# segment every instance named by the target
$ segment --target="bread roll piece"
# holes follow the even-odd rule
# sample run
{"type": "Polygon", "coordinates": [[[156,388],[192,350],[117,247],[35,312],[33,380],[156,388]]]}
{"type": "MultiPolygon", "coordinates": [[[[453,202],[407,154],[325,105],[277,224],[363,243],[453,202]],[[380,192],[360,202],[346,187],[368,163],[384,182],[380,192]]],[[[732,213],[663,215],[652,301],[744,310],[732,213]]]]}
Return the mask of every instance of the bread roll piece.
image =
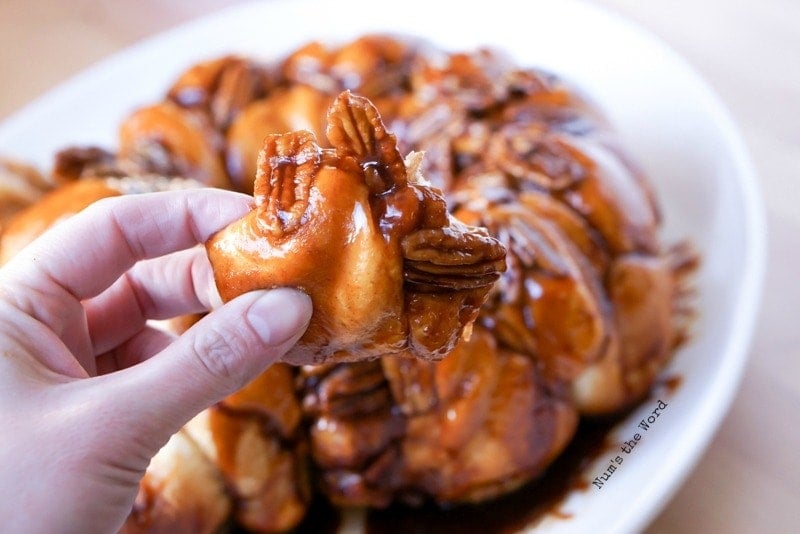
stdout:
{"type": "Polygon", "coordinates": [[[438,360],[447,354],[470,327],[494,282],[505,269],[505,248],[484,229],[466,226],[449,215],[443,197],[418,172],[422,155],[413,153],[403,160],[394,135],[388,133],[375,107],[366,99],[344,91],[327,112],[327,137],[333,149],[322,149],[311,132],[304,131],[268,136],[261,151],[255,186],[256,207],[250,214],[213,236],[206,245],[221,297],[227,301],[247,291],[285,286],[297,287],[309,294],[315,309],[307,332],[284,359],[291,364],[316,364],[332,361],[354,361],[403,352],[423,359],[438,360]]]}
{"type": "Polygon", "coordinates": [[[84,178],[64,185],[47,193],[37,201],[10,217],[3,228],[0,237],[0,265],[4,264],[23,248],[52,226],[79,212],[100,199],[122,195],[192,188],[200,187],[199,183],[193,180],[181,179],[171,179],[158,176],[133,176],[120,178],[112,177],[100,177],[84,178]]]}

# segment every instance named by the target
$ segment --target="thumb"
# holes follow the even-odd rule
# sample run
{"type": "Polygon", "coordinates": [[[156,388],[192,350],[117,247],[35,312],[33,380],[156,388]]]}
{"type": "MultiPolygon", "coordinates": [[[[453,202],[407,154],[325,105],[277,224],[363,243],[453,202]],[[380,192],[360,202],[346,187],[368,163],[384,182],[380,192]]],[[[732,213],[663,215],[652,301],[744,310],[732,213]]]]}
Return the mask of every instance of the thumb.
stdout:
{"type": "Polygon", "coordinates": [[[184,424],[202,410],[238,390],[275,362],[297,342],[307,327],[312,311],[311,300],[306,294],[291,289],[277,289],[268,291],[254,291],[239,296],[203,318],[168,347],[152,358],[117,374],[129,374],[119,386],[131,395],[119,395],[128,399],[128,409],[134,426],[161,442],[165,441],[184,424]]]}

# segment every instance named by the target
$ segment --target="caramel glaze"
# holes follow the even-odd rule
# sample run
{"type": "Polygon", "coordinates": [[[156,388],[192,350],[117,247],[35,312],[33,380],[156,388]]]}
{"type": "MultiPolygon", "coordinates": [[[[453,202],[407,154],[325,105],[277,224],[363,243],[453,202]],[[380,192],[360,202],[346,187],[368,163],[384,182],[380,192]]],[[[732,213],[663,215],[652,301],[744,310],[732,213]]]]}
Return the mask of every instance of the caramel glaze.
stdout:
{"type": "Polygon", "coordinates": [[[294,394],[294,370],[282,364],[275,364],[240,391],[195,417],[154,458],[141,486],[134,510],[125,525],[124,532],[166,532],[175,527],[180,532],[216,532],[232,521],[241,528],[265,532],[287,531],[302,521],[311,498],[305,442],[300,426],[301,414],[297,398],[294,394]],[[201,488],[191,489],[193,483],[202,484],[201,488]],[[173,465],[178,457],[181,462],[173,465]]]}
{"type": "Polygon", "coordinates": [[[405,162],[397,149],[395,137],[387,132],[376,110],[369,100],[344,92],[335,101],[328,114],[327,138],[334,148],[322,149],[311,131],[267,136],[260,157],[254,192],[257,206],[249,215],[213,236],[206,244],[220,294],[225,301],[252,289],[291,286],[304,290],[311,297],[315,311],[305,334],[283,359],[294,364],[364,359],[407,351],[418,358],[439,359],[449,352],[475,317],[490,288],[504,267],[505,249],[484,230],[468,227],[449,216],[444,199],[417,174],[420,156],[411,155],[405,162]]]}
{"type": "Polygon", "coordinates": [[[119,158],[140,172],[144,173],[191,178],[211,187],[231,188],[221,154],[222,138],[210,123],[206,115],[168,101],[137,110],[121,125],[119,133],[119,158]]]}
{"type": "Polygon", "coordinates": [[[253,193],[253,180],[258,171],[257,166],[259,153],[263,147],[263,137],[253,136],[253,132],[271,132],[278,133],[301,130],[306,130],[314,133],[317,139],[324,139],[324,126],[323,121],[326,111],[333,100],[330,96],[317,92],[307,86],[295,86],[287,89],[277,90],[267,99],[256,100],[244,108],[237,116],[227,133],[226,160],[227,170],[236,189],[249,194],[253,193]]]}
{"type": "Polygon", "coordinates": [[[560,506],[571,491],[585,491],[589,486],[584,470],[592,463],[615,446],[607,436],[616,423],[624,418],[620,415],[613,418],[593,421],[583,420],[572,440],[541,476],[513,491],[484,502],[443,507],[430,503],[415,507],[397,503],[385,509],[372,509],[367,513],[366,534],[420,533],[455,534],[474,532],[488,532],[500,534],[514,534],[531,528],[548,516],[568,520],[571,514],[561,511],[560,506]]]}
{"type": "Polygon", "coordinates": [[[224,131],[229,127],[234,118],[242,112],[246,106],[255,100],[263,98],[274,84],[269,71],[246,58],[234,56],[226,56],[197,64],[182,74],[169,90],[167,98],[184,108],[201,110],[208,115],[216,128],[224,131]]]}
{"type": "Polygon", "coordinates": [[[561,452],[573,435],[578,416],[554,385],[545,383],[528,357],[500,349],[486,329],[476,327],[469,341],[463,342],[444,360],[435,362],[393,358],[325,368],[304,368],[308,388],[304,402],[305,412],[311,415],[311,453],[321,470],[321,486],[331,499],[342,504],[385,506],[396,500],[414,503],[433,501],[443,504],[481,501],[510,491],[541,471],[561,452]]]}
{"type": "MultiPolygon", "coordinates": [[[[573,492],[591,491],[590,477],[587,473],[587,469],[605,455],[618,450],[619,441],[611,435],[617,425],[626,419],[635,407],[610,415],[582,419],[569,443],[538,478],[531,480],[515,490],[478,503],[464,503],[447,506],[428,502],[419,507],[397,502],[386,508],[370,509],[367,514],[366,534],[418,533],[455,534],[475,532],[488,532],[502,534],[513,534],[530,530],[546,518],[569,520],[573,515],[561,508],[566,498],[573,492]]],[[[664,388],[668,395],[673,395],[682,383],[683,377],[678,374],[658,381],[654,389],[664,388]]],[[[338,517],[329,518],[329,525],[338,525],[338,517]]],[[[652,401],[656,398],[649,394],[642,401],[652,401]]]]}
{"type": "Polygon", "coordinates": [[[141,483],[130,515],[119,531],[125,534],[146,533],[190,532],[202,534],[214,534],[231,514],[232,506],[226,485],[213,461],[205,455],[184,429],[175,434],[153,459],[141,483]]]}
{"type": "Polygon", "coordinates": [[[258,206],[248,217],[218,235],[207,244],[221,293],[227,298],[256,287],[299,286],[311,295],[316,310],[311,327],[288,361],[313,364],[296,371],[299,393],[257,383],[187,426],[149,471],[142,488],[153,507],[147,521],[151,531],[176,525],[217,528],[226,520],[260,530],[287,529],[299,522],[310,498],[307,462],[319,495],[304,523],[335,515],[324,502],[390,507],[369,515],[370,530],[450,531],[484,529],[501,532],[519,529],[581,479],[572,475],[603,437],[586,420],[617,415],[642,401],[676,347],[686,340],[692,296],[687,283],[697,266],[697,255],[685,244],[665,248],[658,236],[660,215],[652,186],[619,144],[607,121],[584,95],[547,72],[521,69],[497,52],[449,53],[410,39],[366,35],[336,48],[312,42],[269,66],[233,55],[194,66],[177,81],[163,101],[136,111],[121,125],[119,152],[88,148],[65,152],[53,172],[55,183],[131,174],[188,175],[205,184],[254,193],[258,206]],[[237,473],[275,474],[259,491],[244,492],[237,473]],[[436,359],[455,348],[441,363],[398,357],[399,350],[436,359]],[[470,342],[454,344],[475,320],[475,332],[470,342]],[[288,409],[265,389],[302,404],[288,409]],[[417,513],[398,502],[423,506],[417,513]],[[207,438],[212,419],[216,441],[207,438]],[[197,465],[194,475],[179,467],[197,465]],[[303,132],[263,138],[301,128],[303,132]],[[477,232],[463,223],[489,228],[477,232]]]}

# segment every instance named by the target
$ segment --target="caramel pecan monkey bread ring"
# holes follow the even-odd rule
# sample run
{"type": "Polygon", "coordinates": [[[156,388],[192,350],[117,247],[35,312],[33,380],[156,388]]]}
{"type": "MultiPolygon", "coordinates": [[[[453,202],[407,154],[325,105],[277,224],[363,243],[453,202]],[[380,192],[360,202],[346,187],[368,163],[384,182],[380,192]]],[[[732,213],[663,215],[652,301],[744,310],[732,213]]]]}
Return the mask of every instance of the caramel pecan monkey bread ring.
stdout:
{"type": "Polygon", "coordinates": [[[336,47],[312,42],[271,63],[229,55],[189,67],[159,101],[134,111],[120,127],[117,149],[72,146],[59,153],[49,177],[12,162],[2,162],[0,258],[7,258],[49,225],[104,196],[170,187],[223,187],[255,195],[255,209],[206,243],[220,293],[226,299],[255,288],[298,286],[311,296],[315,312],[307,333],[286,358],[236,394],[198,415],[168,442],[148,468],[124,532],[215,532],[232,527],[267,533],[291,530],[302,522],[315,495],[340,506],[480,502],[503,495],[540,476],[572,440],[581,418],[615,414],[640,402],[685,336],[691,313],[689,282],[698,258],[685,243],[665,247],[659,235],[660,217],[654,190],[624,150],[603,115],[572,87],[548,73],[521,68],[493,50],[454,54],[413,39],[368,35],[336,47]]]}

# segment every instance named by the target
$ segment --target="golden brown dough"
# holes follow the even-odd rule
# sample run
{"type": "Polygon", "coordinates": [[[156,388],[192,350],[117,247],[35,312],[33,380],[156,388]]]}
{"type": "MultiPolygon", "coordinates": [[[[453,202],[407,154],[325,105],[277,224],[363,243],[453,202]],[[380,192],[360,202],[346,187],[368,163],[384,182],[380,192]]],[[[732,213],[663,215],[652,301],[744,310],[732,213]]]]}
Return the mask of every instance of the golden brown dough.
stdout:
{"type": "Polygon", "coordinates": [[[102,198],[116,196],[122,193],[112,187],[104,179],[88,179],[67,184],[47,194],[37,202],[18,213],[7,222],[0,238],[0,264],[4,264],[14,255],[51,226],[64,219],[82,210],[94,202],[102,198]]]}
{"type": "Polygon", "coordinates": [[[303,368],[307,390],[304,404],[312,418],[310,434],[314,460],[321,468],[321,487],[333,502],[348,505],[384,506],[397,499],[412,503],[431,500],[441,503],[482,501],[512,490],[539,473],[564,449],[575,431],[578,416],[566,397],[555,394],[537,371],[535,362],[529,357],[498,348],[493,336],[486,330],[477,326],[470,340],[459,344],[447,358],[438,362],[386,357],[377,362],[303,368]]]}
{"type": "Polygon", "coordinates": [[[146,177],[102,178],[86,178],[71,182],[49,192],[32,204],[9,219],[0,235],[0,266],[8,261],[11,257],[53,225],[75,214],[101,199],[120,195],[199,187],[198,183],[191,180],[172,180],[161,177],[150,176],[146,177]]]}
{"type": "Polygon", "coordinates": [[[599,360],[585,369],[572,384],[572,395],[575,406],[582,414],[599,415],[613,413],[631,405],[646,395],[659,373],[665,366],[676,347],[682,343],[689,327],[691,308],[688,303],[692,294],[687,282],[697,266],[697,253],[686,244],[680,244],[657,256],[642,254],[629,254],[618,257],[609,269],[606,283],[610,300],[614,308],[614,332],[599,360]]]}
{"type": "Polygon", "coordinates": [[[386,95],[401,92],[415,48],[413,43],[378,35],[365,35],[341,46],[330,48],[319,42],[312,42],[300,48],[288,56],[281,64],[281,75],[292,85],[307,86],[324,94],[334,96],[344,90],[349,90],[375,101],[386,95]]]}
{"type": "Polygon", "coordinates": [[[207,115],[197,110],[183,108],[169,100],[155,105],[138,109],[123,122],[119,130],[119,164],[128,174],[156,174],[166,176],[190,178],[210,187],[230,188],[230,182],[225,170],[222,153],[223,143],[221,135],[214,129],[207,115]]]}
{"type": "Polygon", "coordinates": [[[282,532],[291,530],[304,518],[311,496],[305,441],[300,431],[301,415],[299,400],[294,392],[294,371],[286,365],[275,364],[240,391],[196,416],[162,448],[148,467],[132,512],[122,532],[208,532],[216,532],[233,518],[239,525],[256,532],[282,532]]]}
{"type": "Polygon", "coordinates": [[[235,189],[249,194],[253,193],[254,180],[257,174],[258,155],[263,147],[265,137],[269,134],[279,134],[297,130],[308,130],[320,138],[324,132],[323,120],[327,109],[334,98],[304,86],[296,86],[288,89],[275,91],[268,99],[259,100],[244,108],[231,125],[227,133],[226,165],[235,189]]]}
{"type": "Polygon", "coordinates": [[[203,534],[212,534],[218,531],[230,513],[233,503],[226,490],[224,481],[215,465],[200,449],[184,429],[172,436],[168,442],[153,458],[143,479],[131,513],[120,531],[123,534],[147,533],[152,534],[170,534],[180,532],[203,534]]]}
{"type": "Polygon", "coordinates": [[[186,425],[185,430],[219,469],[236,501],[233,514],[238,524],[255,531],[264,532],[278,532],[290,530],[303,519],[310,500],[311,492],[305,453],[305,444],[300,433],[301,413],[299,403],[294,391],[294,372],[284,364],[275,364],[239,392],[222,401],[219,405],[204,411],[186,425]]]}
{"type": "Polygon", "coordinates": [[[216,128],[224,131],[242,110],[251,102],[264,96],[272,83],[268,70],[252,61],[245,58],[234,56],[225,56],[220,58],[200,63],[194,66],[181,75],[168,92],[167,98],[185,108],[200,110],[208,115],[216,128]]]}
{"type": "Polygon", "coordinates": [[[543,371],[548,378],[570,382],[590,364],[598,359],[607,342],[610,328],[609,306],[596,273],[584,256],[554,219],[537,212],[538,206],[518,200],[514,195],[497,202],[480,201],[460,207],[455,214],[467,222],[484,225],[506,245],[508,250],[508,268],[482,313],[500,342],[506,347],[530,355],[540,362],[543,371]]]}
{"type": "Polygon", "coordinates": [[[298,287],[310,295],[315,309],[306,334],[284,359],[294,364],[363,359],[406,351],[424,359],[439,359],[449,352],[473,321],[491,286],[505,267],[503,246],[481,229],[468,227],[449,216],[444,199],[417,174],[420,155],[412,154],[404,161],[396,146],[396,138],[387,132],[376,109],[367,99],[342,92],[328,112],[327,136],[334,149],[322,149],[309,131],[267,137],[260,157],[255,189],[256,207],[249,215],[212,237],[206,244],[220,294],[225,301],[250,290],[285,286],[298,287]]]}

